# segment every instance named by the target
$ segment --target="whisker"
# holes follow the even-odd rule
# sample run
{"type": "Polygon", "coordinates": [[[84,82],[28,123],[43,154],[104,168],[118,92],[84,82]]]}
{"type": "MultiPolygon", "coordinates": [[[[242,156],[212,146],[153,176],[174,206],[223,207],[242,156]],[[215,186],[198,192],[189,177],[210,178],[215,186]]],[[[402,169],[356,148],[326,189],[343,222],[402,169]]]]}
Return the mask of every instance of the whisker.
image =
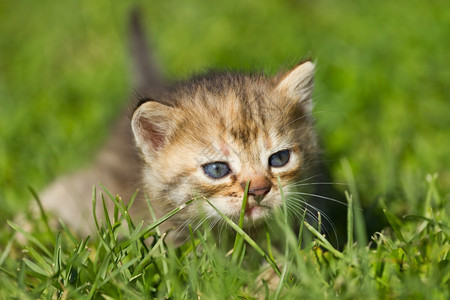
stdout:
{"type": "Polygon", "coordinates": [[[178,227],[175,232],[178,234],[174,237],[177,238],[182,234],[182,233],[186,231],[186,229],[189,225],[190,224],[194,223],[198,217],[196,216],[191,216],[186,220],[179,226],[178,227]]]}
{"type": "Polygon", "coordinates": [[[293,187],[304,186],[313,185],[348,185],[347,183],[329,182],[313,182],[311,183],[295,183],[290,186],[293,187]]]}
{"type": "Polygon", "coordinates": [[[290,183],[284,186],[283,189],[286,189],[295,185],[296,184],[300,183],[304,183],[309,180],[315,178],[319,176],[320,175],[313,175],[311,176],[306,178],[293,183],[290,183]]]}
{"type": "Polygon", "coordinates": [[[325,196],[314,194],[302,192],[297,191],[293,191],[292,194],[296,194],[309,196],[323,199],[331,201],[342,205],[346,207],[348,206],[348,204],[344,202],[342,202],[333,198],[332,198],[325,196]]]}
{"type": "MultiPolygon", "coordinates": [[[[313,116],[314,113],[309,113],[311,114],[308,114],[298,117],[286,124],[280,129],[278,133],[282,132],[284,129],[285,128],[293,123],[302,119],[307,118],[313,116]]],[[[311,125],[310,127],[312,127],[311,125]]]]}
{"type": "Polygon", "coordinates": [[[219,236],[222,236],[222,231],[225,227],[226,223],[221,221],[223,220],[221,218],[219,221],[220,223],[219,236]]]}
{"type": "Polygon", "coordinates": [[[209,226],[209,231],[211,231],[216,225],[220,220],[221,218],[219,217],[215,217],[212,221],[209,226]]]}
{"type": "Polygon", "coordinates": [[[204,218],[200,223],[196,225],[197,226],[193,229],[193,233],[194,232],[200,228],[208,219],[209,218],[204,218]]]}

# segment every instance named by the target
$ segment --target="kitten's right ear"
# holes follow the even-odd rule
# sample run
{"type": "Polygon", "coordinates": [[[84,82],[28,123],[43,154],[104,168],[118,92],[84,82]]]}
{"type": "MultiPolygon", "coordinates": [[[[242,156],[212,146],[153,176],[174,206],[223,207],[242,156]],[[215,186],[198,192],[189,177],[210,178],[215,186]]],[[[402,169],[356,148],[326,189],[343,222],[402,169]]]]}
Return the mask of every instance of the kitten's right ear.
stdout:
{"type": "Polygon", "coordinates": [[[313,105],[312,100],[313,83],[314,71],[315,67],[314,63],[309,60],[307,60],[297,66],[286,74],[277,85],[277,90],[284,92],[288,96],[298,101],[305,109],[307,114],[311,113],[313,105]]]}
{"type": "Polygon", "coordinates": [[[144,154],[152,156],[162,149],[167,142],[171,129],[170,117],[173,116],[173,112],[174,108],[154,101],[148,101],[140,105],[133,114],[132,121],[132,129],[137,145],[144,154]]]}

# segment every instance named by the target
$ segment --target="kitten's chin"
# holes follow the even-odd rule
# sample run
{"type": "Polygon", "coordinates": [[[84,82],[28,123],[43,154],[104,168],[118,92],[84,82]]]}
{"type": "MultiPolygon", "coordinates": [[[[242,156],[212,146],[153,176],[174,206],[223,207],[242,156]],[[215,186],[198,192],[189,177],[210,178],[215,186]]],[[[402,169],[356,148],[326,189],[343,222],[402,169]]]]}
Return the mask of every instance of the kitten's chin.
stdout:
{"type": "Polygon", "coordinates": [[[246,209],[244,217],[244,227],[253,227],[262,223],[263,223],[270,213],[270,208],[263,206],[256,206],[246,209]]]}

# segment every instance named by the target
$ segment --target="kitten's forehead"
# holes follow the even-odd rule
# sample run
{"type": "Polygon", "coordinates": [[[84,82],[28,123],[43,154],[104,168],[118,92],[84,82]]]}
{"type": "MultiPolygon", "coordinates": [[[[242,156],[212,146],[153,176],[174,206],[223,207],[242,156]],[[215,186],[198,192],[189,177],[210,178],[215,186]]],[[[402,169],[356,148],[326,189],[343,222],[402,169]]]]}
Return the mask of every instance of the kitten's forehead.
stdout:
{"type": "Polygon", "coordinates": [[[216,129],[220,129],[224,131],[237,141],[244,143],[251,142],[266,131],[278,121],[283,113],[283,106],[277,98],[272,82],[268,79],[260,75],[247,76],[240,74],[229,74],[227,73],[197,81],[194,91],[188,94],[184,93],[179,102],[183,110],[189,112],[191,118],[194,114],[200,122],[205,124],[205,120],[210,126],[215,124],[216,129]]]}
{"type": "MultiPolygon", "coordinates": [[[[198,120],[208,120],[208,125],[211,129],[209,138],[220,138],[224,144],[237,146],[241,149],[249,148],[248,145],[254,145],[261,139],[268,140],[268,133],[272,125],[268,122],[270,103],[268,93],[260,89],[255,89],[250,86],[244,86],[238,90],[230,89],[220,94],[210,94],[198,95],[204,99],[198,102],[206,105],[195,112],[200,113],[198,120]],[[207,102],[202,102],[207,98],[207,102]]],[[[204,126],[207,124],[199,124],[199,126],[204,126]]]]}
{"type": "Polygon", "coordinates": [[[231,151],[237,153],[243,158],[250,160],[257,160],[261,153],[262,148],[269,149],[288,138],[286,134],[290,126],[294,126],[292,122],[301,112],[293,110],[295,102],[287,100],[278,93],[272,80],[260,75],[249,76],[240,74],[231,74],[226,73],[207,77],[195,80],[179,87],[172,97],[176,103],[177,110],[183,117],[178,119],[183,121],[178,123],[178,138],[184,144],[189,143],[198,144],[202,147],[209,148],[208,153],[225,153],[231,151]]]}

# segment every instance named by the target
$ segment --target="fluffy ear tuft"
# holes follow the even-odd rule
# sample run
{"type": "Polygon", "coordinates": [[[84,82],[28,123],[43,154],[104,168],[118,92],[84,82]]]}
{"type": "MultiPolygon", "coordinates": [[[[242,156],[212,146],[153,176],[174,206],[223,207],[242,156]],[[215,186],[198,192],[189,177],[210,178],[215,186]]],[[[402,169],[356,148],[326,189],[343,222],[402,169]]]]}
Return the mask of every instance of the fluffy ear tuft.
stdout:
{"type": "Polygon", "coordinates": [[[280,81],[277,86],[278,90],[286,94],[287,96],[297,100],[305,109],[308,114],[311,113],[313,105],[312,100],[313,82],[315,65],[310,61],[305,61],[297,66],[286,74],[280,81]]]}
{"type": "Polygon", "coordinates": [[[170,116],[174,109],[166,105],[153,101],[148,101],[139,106],[134,113],[132,119],[132,129],[137,145],[144,154],[152,156],[162,149],[166,143],[171,129],[170,116]]]}

